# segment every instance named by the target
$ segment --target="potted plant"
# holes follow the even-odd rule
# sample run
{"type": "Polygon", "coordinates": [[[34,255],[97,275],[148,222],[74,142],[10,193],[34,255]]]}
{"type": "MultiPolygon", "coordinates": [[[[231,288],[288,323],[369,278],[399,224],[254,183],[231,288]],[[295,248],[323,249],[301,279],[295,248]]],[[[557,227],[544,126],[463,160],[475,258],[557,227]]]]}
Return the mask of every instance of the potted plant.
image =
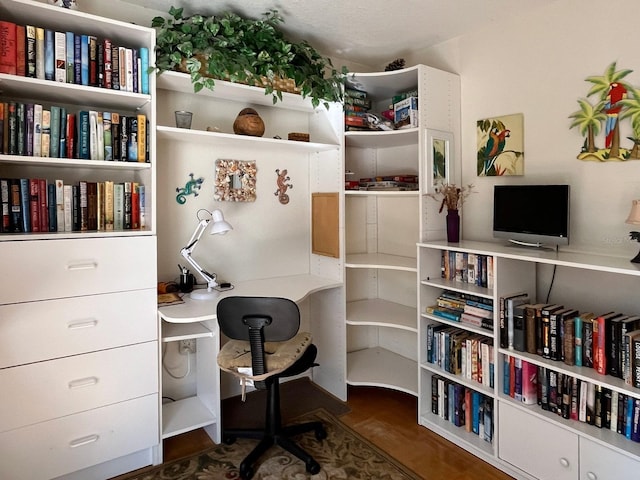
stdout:
{"type": "Polygon", "coordinates": [[[297,91],[304,97],[311,97],[314,108],[323,102],[328,109],[328,102],[343,102],[343,78],[348,73],[345,66],[339,71],[334,68],[330,59],[321,55],[306,41],[295,43],[287,39],[278,26],[285,21],[275,8],[263,14],[263,18],[258,20],[244,18],[231,12],[210,16],[196,14],[183,18],[183,8],[170,7],[168,18],[156,17],[152,20],[152,25],[156,30],[156,68],[159,73],[169,70],[183,71],[190,74],[195,93],[203,88],[214,89],[216,79],[220,79],[265,87],[265,94],[272,94],[274,103],[282,99],[282,86],[278,83],[283,80],[293,82],[297,91]]]}
{"type": "Polygon", "coordinates": [[[459,242],[459,229],[460,223],[459,210],[462,206],[465,200],[473,191],[474,185],[470,184],[466,186],[460,187],[455,184],[442,183],[436,187],[436,193],[428,194],[428,196],[437,200],[441,200],[441,204],[439,210],[440,214],[446,205],[447,209],[447,214],[446,218],[447,224],[447,241],[454,243],[459,242]]]}

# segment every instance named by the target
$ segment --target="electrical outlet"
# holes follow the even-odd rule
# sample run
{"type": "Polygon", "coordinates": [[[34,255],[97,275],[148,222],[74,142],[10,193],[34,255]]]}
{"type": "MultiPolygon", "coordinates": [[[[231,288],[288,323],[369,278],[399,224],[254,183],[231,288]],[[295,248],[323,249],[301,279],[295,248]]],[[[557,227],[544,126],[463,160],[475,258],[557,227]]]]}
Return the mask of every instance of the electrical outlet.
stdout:
{"type": "Polygon", "coordinates": [[[196,340],[194,339],[188,339],[184,340],[179,341],[179,353],[183,355],[186,355],[190,353],[196,353],[196,340]]]}

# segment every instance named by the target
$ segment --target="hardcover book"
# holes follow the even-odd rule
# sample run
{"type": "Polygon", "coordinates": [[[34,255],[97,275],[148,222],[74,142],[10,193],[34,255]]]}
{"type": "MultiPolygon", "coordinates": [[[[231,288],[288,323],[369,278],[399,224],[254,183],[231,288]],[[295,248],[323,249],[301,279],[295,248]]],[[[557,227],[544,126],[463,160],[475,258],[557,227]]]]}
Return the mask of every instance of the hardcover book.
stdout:
{"type": "Polygon", "coordinates": [[[44,28],[36,27],[36,78],[41,79],[45,79],[45,32],[44,28]]]}
{"type": "Polygon", "coordinates": [[[67,54],[66,51],[66,47],[67,41],[65,32],[55,31],[54,34],[54,59],[55,81],[66,83],[67,78],[66,63],[67,54]]]}
{"type": "Polygon", "coordinates": [[[44,32],[44,70],[45,80],[55,81],[55,31],[49,29],[45,29],[44,32]]]}
{"type": "Polygon", "coordinates": [[[17,56],[16,33],[16,24],[12,22],[0,20],[0,73],[16,75],[17,73],[17,56]]]}
{"type": "Polygon", "coordinates": [[[74,32],[67,31],[65,34],[65,43],[66,41],[65,50],[66,54],[65,65],[66,73],[65,77],[66,83],[75,83],[75,36],[74,32]]]}
{"type": "Polygon", "coordinates": [[[36,27],[32,25],[25,25],[26,37],[26,71],[25,73],[27,77],[34,78],[36,77],[36,27]]]}
{"type": "Polygon", "coordinates": [[[16,75],[21,76],[26,76],[26,29],[24,25],[16,24],[16,75]]]}

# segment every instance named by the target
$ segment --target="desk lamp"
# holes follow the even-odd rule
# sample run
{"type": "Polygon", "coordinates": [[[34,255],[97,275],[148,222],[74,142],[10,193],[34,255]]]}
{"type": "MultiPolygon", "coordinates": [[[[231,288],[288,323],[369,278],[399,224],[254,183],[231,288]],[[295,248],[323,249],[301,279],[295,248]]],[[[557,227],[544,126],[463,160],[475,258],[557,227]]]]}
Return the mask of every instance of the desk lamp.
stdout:
{"type": "Polygon", "coordinates": [[[224,234],[233,228],[229,223],[225,221],[222,211],[217,209],[212,212],[205,209],[200,209],[197,213],[197,217],[199,221],[187,245],[181,249],[180,253],[194,268],[207,283],[207,287],[206,291],[201,291],[195,290],[189,294],[192,299],[202,300],[214,298],[215,294],[212,289],[218,286],[215,273],[209,273],[198,264],[192,256],[192,254],[199,240],[209,225],[212,224],[209,230],[210,235],[217,234],[224,234]]]}
{"type": "MultiPolygon", "coordinates": [[[[632,200],[632,207],[629,215],[625,223],[635,225],[640,225],[640,200],[632,200]]],[[[630,234],[630,239],[640,242],[640,232],[636,231],[632,231],[630,234]]],[[[640,251],[630,262],[636,263],[640,263],[640,251]]]]}

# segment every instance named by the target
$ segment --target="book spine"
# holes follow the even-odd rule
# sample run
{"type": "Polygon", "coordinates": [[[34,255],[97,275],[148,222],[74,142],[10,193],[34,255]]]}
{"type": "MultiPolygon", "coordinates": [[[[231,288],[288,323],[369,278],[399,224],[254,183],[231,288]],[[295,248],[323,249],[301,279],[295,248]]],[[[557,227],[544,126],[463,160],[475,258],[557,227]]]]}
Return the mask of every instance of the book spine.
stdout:
{"type": "Polygon", "coordinates": [[[25,105],[25,155],[30,156],[34,155],[34,103],[29,103],[25,105]]]}
{"type": "Polygon", "coordinates": [[[67,123],[66,121],[67,129],[66,137],[67,139],[67,147],[66,157],[72,159],[70,158],[75,158],[76,146],[76,115],[69,113],[67,115],[67,123]]]}
{"type": "Polygon", "coordinates": [[[575,342],[575,366],[583,366],[582,359],[583,348],[582,341],[582,320],[579,316],[575,318],[574,326],[575,326],[574,334],[575,342]]]}
{"type": "Polygon", "coordinates": [[[89,113],[89,158],[92,160],[98,160],[98,127],[97,112],[92,109],[89,113]]]}
{"type": "Polygon", "coordinates": [[[25,149],[26,132],[25,131],[25,105],[21,102],[16,102],[16,124],[17,128],[16,135],[16,146],[18,155],[25,155],[26,150],[25,149]]]}
{"type": "Polygon", "coordinates": [[[137,114],[137,162],[146,162],[147,160],[146,154],[147,146],[147,132],[146,127],[147,123],[146,114],[137,114]]]}
{"type": "Polygon", "coordinates": [[[55,81],[55,31],[49,29],[45,29],[44,54],[45,55],[44,62],[44,68],[45,80],[55,81]]]}
{"type": "Polygon", "coordinates": [[[88,35],[88,57],[89,79],[89,86],[98,86],[97,73],[97,38],[92,35],[88,35]]]}
{"type": "Polygon", "coordinates": [[[50,147],[49,156],[53,158],[60,158],[60,120],[61,112],[59,106],[54,105],[50,107],[50,147]]]}
{"type": "Polygon", "coordinates": [[[65,34],[65,40],[66,44],[65,47],[66,55],[65,64],[66,76],[65,74],[66,83],[75,83],[75,39],[76,35],[72,32],[67,31],[65,34]]]}
{"type": "Polygon", "coordinates": [[[33,149],[33,156],[39,157],[42,156],[42,128],[43,112],[43,108],[41,104],[34,104],[34,126],[33,149]]]}
{"type": "Polygon", "coordinates": [[[116,161],[120,161],[120,146],[121,124],[120,126],[121,118],[118,112],[111,112],[111,128],[112,146],[112,160],[116,161]]]}
{"type": "Polygon", "coordinates": [[[55,81],[66,83],[66,78],[67,74],[66,69],[66,32],[56,31],[54,33],[54,59],[55,81]]]}
{"type": "Polygon", "coordinates": [[[37,180],[39,181],[38,191],[39,211],[40,221],[40,232],[49,232],[49,223],[48,200],[48,192],[46,179],[41,178],[37,180]]]}
{"type": "Polygon", "coordinates": [[[6,150],[8,154],[13,155],[17,155],[18,151],[18,127],[17,110],[17,106],[16,102],[10,101],[8,103],[8,144],[6,150]]]}
{"type": "Polygon", "coordinates": [[[87,231],[88,229],[89,213],[88,206],[87,181],[80,181],[78,185],[79,185],[79,211],[80,227],[80,231],[87,231]]]}
{"type": "Polygon", "coordinates": [[[46,183],[47,201],[48,223],[48,231],[53,232],[57,231],[57,217],[56,194],[56,187],[55,183],[46,183]]]}
{"type": "Polygon", "coordinates": [[[140,65],[140,85],[141,87],[140,92],[143,94],[150,94],[149,85],[149,50],[146,46],[139,49],[140,65]]]}
{"type": "Polygon", "coordinates": [[[146,228],[146,215],[145,211],[146,207],[146,189],[144,185],[139,185],[138,189],[139,191],[139,225],[140,229],[146,228]]]}
{"type": "Polygon", "coordinates": [[[112,40],[104,38],[103,41],[103,53],[104,75],[104,88],[112,89],[112,40]]]}
{"type": "Polygon", "coordinates": [[[96,48],[97,50],[97,86],[100,88],[104,88],[104,45],[103,41],[97,40],[96,48]]]}
{"type": "Polygon", "coordinates": [[[80,50],[80,61],[81,83],[82,85],[87,86],[90,84],[89,69],[89,35],[81,35],[80,50]]]}
{"type": "Polygon", "coordinates": [[[16,33],[16,24],[9,21],[0,21],[0,73],[16,75],[17,73],[17,56],[16,33]]]}
{"type": "Polygon", "coordinates": [[[23,231],[23,226],[22,217],[23,213],[21,207],[20,179],[11,179],[10,188],[10,231],[14,233],[19,233],[23,231]]]}
{"type": "Polygon", "coordinates": [[[128,147],[129,139],[128,141],[129,131],[129,121],[130,117],[124,115],[120,115],[120,132],[119,161],[127,161],[128,147]]]}
{"type": "Polygon", "coordinates": [[[78,133],[77,140],[77,154],[78,158],[83,159],[89,159],[90,152],[89,147],[89,112],[85,110],[78,112],[78,123],[77,127],[78,133]]]}
{"type": "Polygon", "coordinates": [[[63,180],[58,179],[54,181],[55,189],[55,201],[56,221],[57,231],[61,232],[65,231],[65,222],[64,199],[64,185],[63,180]]]}
{"type": "Polygon", "coordinates": [[[124,48],[125,58],[125,76],[126,74],[125,83],[125,90],[129,92],[134,92],[134,83],[133,78],[134,80],[133,63],[133,50],[130,48],[124,48]]]}
{"type": "Polygon", "coordinates": [[[112,89],[119,90],[120,88],[120,66],[119,57],[120,59],[119,51],[119,47],[112,44],[111,49],[111,65],[112,89]]]}
{"type": "Polygon", "coordinates": [[[29,214],[31,221],[31,232],[41,232],[41,226],[39,204],[39,181],[35,178],[29,179],[29,214]]]}
{"type": "Polygon", "coordinates": [[[630,345],[632,354],[632,384],[634,388],[640,388],[640,336],[634,336],[630,345]]]}
{"type": "Polygon", "coordinates": [[[26,26],[17,24],[16,27],[16,75],[21,76],[26,76],[26,26]]]}
{"type": "Polygon", "coordinates": [[[112,117],[111,112],[106,111],[102,112],[103,126],[103,141],[104,161],[113,161],[113,150],[112,127],[112,117]]]}
{"type": "Polygon", "coordinates": [[[22,232],[31,232],[31,224],[29,212],[30,197],[29,184],[29,179],[23,177],[20,181],[21,209],[23,213],[22,218],[22,232]]]}
{"type": "Polygon", "coordinates": [[[73,229],[73,190],[71,185],[63,185],[64,225],[64,232],[71,232],[73,229]]]}
{"type": "Polygon", "coordinates": [[[124,183],[114,183],[114,230],[124,230],[124,183]]]}
{"type": "Polygon", "coordinates": [[[97,160],[105,160],[105,150],[104,127],[104,120],[102,111],[96,111],[97,129],[97,160]]]}
{"type": "Polygon", "coordinates": [[[27,77],[34,78],[36,77],[36,27],[32,25],[26,25],[26,73],[25,71],[27,77]]]}
{"type": "Polygon", "coordinates": [[[1,216],[0,227],[0,231],[4,233],[10,233],[10,206],[9,201],[10,189],[9,180],[3,177],[0,181],[0,212],[1,216]]]}
{"type": "Polygon", "coordinates": [[[67,120],[68,116],[67,111],[65,107],[61,107],[60,110],[59,142],[59,158],[67,158],[67,120]]]}
{"type": "Polygon", "coordinates": [[[36,78],[45,80],[45,29],[40,27],[36,27],[36,78]]]}
{"type": "Polygon", "coordinates": [[[132,54],[132,92],[139,93],[139,85],[140,80],[139,76],[140,62],[138,55],[138,50],[134,49],[130,49],[132,54]]]}
{"type": "Polygon", "coordinates": [[[114,231],[114,182],[109,180],[105,181],[105,231],[114,231]]]}
{"type": "Polygon", "coordinates": [[[50,148],[51,126],[51,112],[49,109],[43,108],[42,114],[41,137],[41,157],[50,157],[50,148]]]}
{"type": "Polygon", "coordinates": [[[83,36],[79,34],[75,34],[74,37],[73,60],[73,83],[77,85],[82,85],[83,80],[82,73],[82,48],[83,36]]]}

